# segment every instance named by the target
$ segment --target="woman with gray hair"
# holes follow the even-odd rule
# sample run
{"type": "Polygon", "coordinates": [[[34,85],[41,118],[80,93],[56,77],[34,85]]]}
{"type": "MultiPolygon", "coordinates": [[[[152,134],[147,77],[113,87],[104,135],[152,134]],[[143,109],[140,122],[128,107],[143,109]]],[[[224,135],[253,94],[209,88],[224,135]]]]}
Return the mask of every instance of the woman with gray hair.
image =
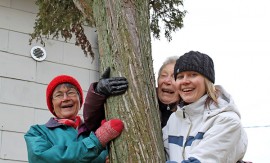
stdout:
{"type": "Polygon", "coordinates": [[[176,110],[176,107],[179,101],[180,96],[176,90],[175,85],[174,72],[174,68],[176,61],[179,58],[176,56],[171,56],[173,57],[168,57],[163,63],[159,70],[158,74],[157,83],[158,83],[157,92],[159,107],[159,109],[161,113],[161,127],[163,128],[166,124],[168,120],[170,115],[176,110]]]}
{"type": "Polygon", "coordinates": [[[52,116],[46,124],[40,124],[32,125],[24,136],[26,142],[28,154],[28,159],[29,163],[46,163],[51,162],[55,163],[80,162],[105,162],[108,154],[108,151],[105,146],[112,140],[120,135],[124,127],[123,122],[119,119],[112,119],[102,124],[97,130],[90,133],[83,132],[84,130],[84,124],[78,113],[84,101],[83,91],[78,81],[70,75],[59,75],[52,79],[52,80],[48,85],[46,91],[46,98],[48,109],[52,114],[52,116]]]}

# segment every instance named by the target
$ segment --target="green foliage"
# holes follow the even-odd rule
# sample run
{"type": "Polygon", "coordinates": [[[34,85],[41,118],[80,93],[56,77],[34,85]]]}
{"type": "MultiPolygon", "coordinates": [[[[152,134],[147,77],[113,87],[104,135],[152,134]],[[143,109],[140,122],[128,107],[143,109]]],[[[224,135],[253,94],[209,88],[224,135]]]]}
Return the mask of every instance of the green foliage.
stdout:
{"type": "MultiPolygon", "coordinates": [[[[71,38],[74,33],[76,40],[75,45],[80,46],[85,54],[90,56],[94,59],[94,54],[92,50],[91,45],[86,36],[84,32],[83,24],[88,23],[86,24],[90,26],[94,26],[95,24],[91,7],[94,0],[36,0],[36,5],[38,5],[39,9],[34,27],[34,32],[31,34],[30,45],[34,39],[35,39],[45,46],[42,36],[44,36],[47,40],[51,35],[53,39],[54,38],[58,39],[60,34],[66,41],[71,38]]],[[[165,29],[165,36],[169,42],[172,38],[171,33],[183,27],[183,19],[185,15],[186,11],[181,11],[179,8],[180,5],[183,6],[183,0],[149,0],[149,8],[151,9],[151,13],[150,28],[153,33],[154,37],[160,39],[161,25],[160,21],[164,23],[165,29]]]]}
{"type": "Polygon", "coordinates": [[[183,19],[186,13],[186,11],[185,10],[181,11],[180,9],[180,5],[183,6],[183,1],[181,0],[153,0],[149,2],[149,3],[151,11],[151,17],[150,28],[153,33],[154,37],[159,39],[161,30],[160,29],[161,24],[160,22],[161,20],[164,24],[165,28],[165,36],[170,42],[172,38],[171,33],[171,32],[175,32],[178,28],[179,29],[183,27],[183,19]]]}
{"type": "Polygon", "coordinates": [[[75,45],[80,46],[86,55],[89,54],[93,59],[94,55],[92,51],[91,45],[86,36],[84,32],[83,23],[87,22],[91,22],[90,20],[84,17],[82,13],[75,5],[72,0],[36,0],[36,5],[38,5],[39,9],[34,27],[34,31],[31,35],[31,39],[29,41],[30,45],[34,39],[40,42],[44,47],[45,43],[42,38],[43,35],[47,40],[51,35],[53,39],[54,38],[58,39],[60,34],[66,41],[72,38],[72,34],[74,34],[76,38],[76,42],[75,45]]]}

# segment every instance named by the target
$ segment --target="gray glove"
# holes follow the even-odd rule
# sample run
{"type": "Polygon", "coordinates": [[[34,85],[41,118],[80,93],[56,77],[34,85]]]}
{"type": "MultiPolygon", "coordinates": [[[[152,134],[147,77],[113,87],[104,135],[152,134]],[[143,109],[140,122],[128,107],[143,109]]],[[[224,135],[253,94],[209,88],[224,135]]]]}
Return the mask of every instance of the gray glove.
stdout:
{"type": "Polygon", "coordinates": [[[107,97],[111,95],[118,95],[123,93],[127,90],[128,86],[128,82],[126,78],[124,77],[109,77],[110,75],[110,67],[108,67],[103,74],[96,87],[95,92],[103,95],[107,96],[107,97]]]}

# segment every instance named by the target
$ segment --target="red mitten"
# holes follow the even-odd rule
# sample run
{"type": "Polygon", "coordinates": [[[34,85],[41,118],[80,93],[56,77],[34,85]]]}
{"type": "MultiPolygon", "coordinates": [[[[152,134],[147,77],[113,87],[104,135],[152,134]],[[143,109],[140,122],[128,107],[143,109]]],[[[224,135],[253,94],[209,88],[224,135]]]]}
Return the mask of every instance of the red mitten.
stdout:
{"type": "Polygon", "coordinates": [[[105,147],[108,142],[117,137],[120,135],[124,127],[124,125],[122,121],[118,119],[113,119],[106,122],[100,127],[97,129],[95,133],[97,138],[98,138],[103,147],[105,147]]]}
{"type": "Polygon", "coordinates": [[[106,121],[107,123],[106,119],[104,119],[101,121],[101,125],[103,125],[106,121]]]}

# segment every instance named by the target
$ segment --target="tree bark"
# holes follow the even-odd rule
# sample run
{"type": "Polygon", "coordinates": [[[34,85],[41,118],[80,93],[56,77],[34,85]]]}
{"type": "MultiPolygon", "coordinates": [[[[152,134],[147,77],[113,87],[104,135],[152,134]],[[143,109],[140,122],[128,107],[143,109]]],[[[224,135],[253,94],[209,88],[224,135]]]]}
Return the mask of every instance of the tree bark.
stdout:
{"type": "Polygon", "coordinates": [[[111,143],[110,154],[110,161],[114,163],[121,162],[165,162],[164,152],[157,99],[156,93],[155,82],[153,67],[153,62],[151,54],[151,41],[149,23],[149,0],[94,0],[92,8],[98,34],[98,39],[100,59],[100,69],[102,73],[107,67],[111,67],[111,76],[123,76],[127,78],[129,83],[128,91],[124,95],[116,96],[108,98],[106,108],[106,115],[107,119],[118,118],[124,121],[125,128],[120,137],[111,143]]]}

